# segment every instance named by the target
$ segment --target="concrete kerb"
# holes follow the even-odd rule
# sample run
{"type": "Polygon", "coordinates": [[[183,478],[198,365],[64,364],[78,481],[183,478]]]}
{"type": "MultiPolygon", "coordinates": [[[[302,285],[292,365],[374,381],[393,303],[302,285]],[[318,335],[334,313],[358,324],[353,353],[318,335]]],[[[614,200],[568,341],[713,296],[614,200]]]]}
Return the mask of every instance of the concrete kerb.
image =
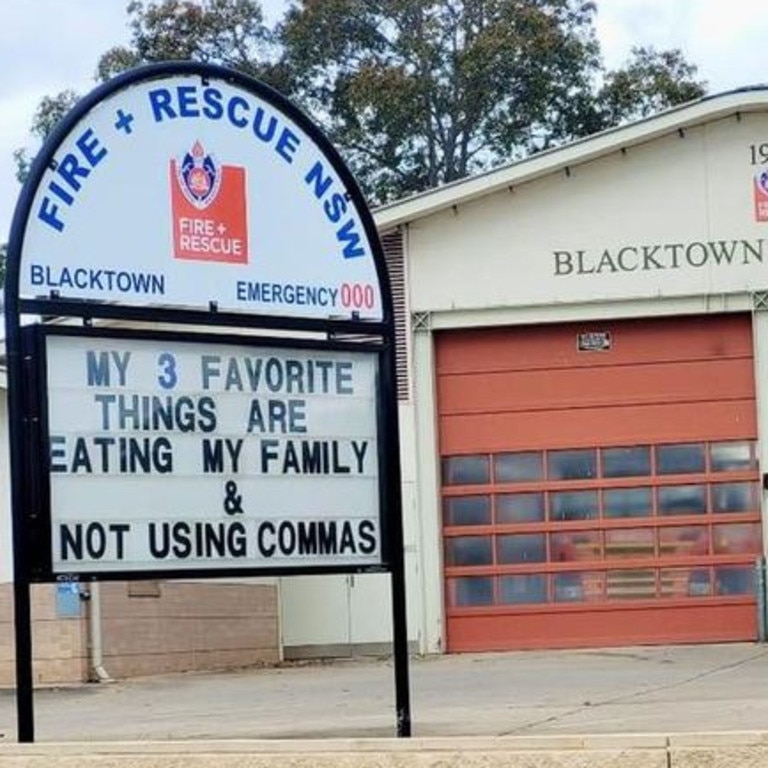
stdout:
{"type": "Polygon", "coordinates": [[[477,737],[382,739],[171,741],[165,742],[70,742],[0,745],[0,768],[272,768],[277,765],[299,768],[510,768],[756,768],[768,765],[768,732],[744,732],[681,734],[632,734],[505,737],[477,737]]]}
{"type": "Polygon", "coordinates": [[[768,733],[760,731],[745,731],[743,732],[714,732],[698,734],[675,734],[669,736],[669,764],[671,768],[761,768],[768,765],[768,733]]]}

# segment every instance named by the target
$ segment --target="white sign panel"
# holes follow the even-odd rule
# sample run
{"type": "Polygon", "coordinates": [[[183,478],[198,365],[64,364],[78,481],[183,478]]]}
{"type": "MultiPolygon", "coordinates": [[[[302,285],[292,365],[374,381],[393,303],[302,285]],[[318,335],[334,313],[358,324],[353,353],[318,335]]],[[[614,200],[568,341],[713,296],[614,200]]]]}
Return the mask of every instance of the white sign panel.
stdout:
{"type": "Polygon", "coordinates": [[[48,335],[46,347],[53,573],[238,569],[302,569],[313,566],[361,566],[381,563],[376,392],[378,365],[376,352],[235,345],[214,342],[48,335]]]}
{"type": "Polygon", "coordinates": [[[238,84],[239,80],[176,74],[135,82],[106,96],[75,122],[37,186],[28,216],[20,259],[20,296],[69,298],[143,306],[187,307],[207,310],[213,302],[220,311],[325,319],[382,319],[382,300],[373,250],[364,225],[364,204],[329,157],[330,149],[307,122],[303,128],[294,109],[283,109],[238,84]]]}

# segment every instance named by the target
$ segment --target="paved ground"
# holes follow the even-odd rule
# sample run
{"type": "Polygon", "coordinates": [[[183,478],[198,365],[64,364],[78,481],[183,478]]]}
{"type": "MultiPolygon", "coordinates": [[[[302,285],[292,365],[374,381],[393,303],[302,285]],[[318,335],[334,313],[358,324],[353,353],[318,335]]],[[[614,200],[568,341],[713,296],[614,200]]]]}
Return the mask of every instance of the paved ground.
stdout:
{"type": "MultiPolygon", "coordinates": [[[[691,732],[768,730],[768,645],[726,644],[722,645],[465,655],[413,659],[410,666],[413,733],[417,736],[515,735],[691,732]]],[[[43,741],[182,739],[381,737],[394,735],[394,676],[391,662],[384,660],[361,660],[321,664],[307,664],[215,674],[189,674],[37,691],[35,695],[36,740],[43,741]]],[[[12,691],[0,692],[0,731],[5,742],[16,739],[15,697],[12,691]]]]}

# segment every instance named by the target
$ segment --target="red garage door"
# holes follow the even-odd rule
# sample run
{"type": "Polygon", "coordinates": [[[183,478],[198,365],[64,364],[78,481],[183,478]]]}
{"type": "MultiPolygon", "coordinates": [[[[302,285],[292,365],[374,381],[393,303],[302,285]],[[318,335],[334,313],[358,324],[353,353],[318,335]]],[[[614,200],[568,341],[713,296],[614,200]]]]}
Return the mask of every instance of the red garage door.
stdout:
{"type": "Polygon", "coordinates": [[[460,651],[755,639],[754,559],[762,552],[752,341],[750,316],[728,315],[441,333],[436,338],[442,489],[444,560],[448,651],[460,651]]]}

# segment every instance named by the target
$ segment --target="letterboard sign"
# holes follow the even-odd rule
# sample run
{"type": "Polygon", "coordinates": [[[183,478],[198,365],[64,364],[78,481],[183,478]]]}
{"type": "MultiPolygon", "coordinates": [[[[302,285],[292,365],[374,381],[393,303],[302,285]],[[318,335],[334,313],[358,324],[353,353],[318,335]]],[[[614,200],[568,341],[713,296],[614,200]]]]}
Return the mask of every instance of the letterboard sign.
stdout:
{"type": "Polygon", "coordinates": [[[181,341],[169,338],[111,338],[45,334],[47,442],[50,446],[51,563],[53,575],[137,571],[236,569],[251,571],[375,565],[381,562],[376,390],[378,375],[378,353],[370,351],[228,344],[210,340],[181,341]]]}
{"type": "Polygon", "coordinates": [[[5,293],[19,741],[32,741],[31,582],[260,576],[387,571],[391,577],[398,734],[410,734],[403,533],[401,514],[394,310],[384,257],[373,218],[351,173],[316,124],[271,87],[224,67],[192,62],[163,62],[126,72],[93,90],[62,118],[37,155],[18,200],[9,239],[5,293]]]}

